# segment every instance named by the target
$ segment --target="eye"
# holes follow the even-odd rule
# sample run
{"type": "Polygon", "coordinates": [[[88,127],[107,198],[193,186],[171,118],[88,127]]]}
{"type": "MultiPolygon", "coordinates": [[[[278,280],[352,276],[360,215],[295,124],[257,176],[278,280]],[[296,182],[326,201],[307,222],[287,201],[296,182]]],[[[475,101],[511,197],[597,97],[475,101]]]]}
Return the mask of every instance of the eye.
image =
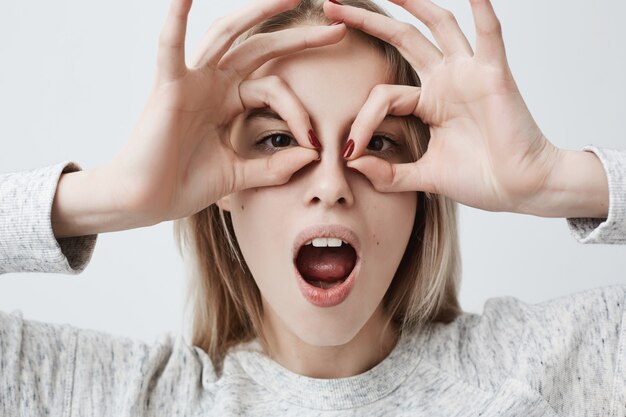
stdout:
{"type": "Polygon", "coordinates": [[[265,136],[263,138],[256,142],[256,146],[263,151],[274,152],[281,148],[285,148],[289,146],[292,142],[296,145],[298,144],[296,140],[291,136],[287,134],[279,132],[275,132],[265,136]]]}
{"type": "Polygon", "coordinates": [[[374,135],[370,141],[367,147],[367,149],[383,154],[392,154],[397,152],[398,143],[392,139],[384,135],[374,135]]]}

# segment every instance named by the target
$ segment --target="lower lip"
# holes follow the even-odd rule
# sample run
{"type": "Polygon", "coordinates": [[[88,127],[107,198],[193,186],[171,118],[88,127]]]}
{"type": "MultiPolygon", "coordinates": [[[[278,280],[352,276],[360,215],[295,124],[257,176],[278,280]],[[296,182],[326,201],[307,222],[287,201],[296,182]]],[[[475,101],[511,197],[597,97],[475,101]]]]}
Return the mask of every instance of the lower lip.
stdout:
{"type": "Polygon", "coordinates": [[[356,277],[360,268],[360,259],[357,259],[354,267],[350,274],[342,283],[331,288],[326,289],[317,287],[310,284],[303,278],[298,269],[294,264],[299,288],[304,298],[312,304],[319,307],[331,307],[339,304],[347,298],[354,285],[356,277]]]}

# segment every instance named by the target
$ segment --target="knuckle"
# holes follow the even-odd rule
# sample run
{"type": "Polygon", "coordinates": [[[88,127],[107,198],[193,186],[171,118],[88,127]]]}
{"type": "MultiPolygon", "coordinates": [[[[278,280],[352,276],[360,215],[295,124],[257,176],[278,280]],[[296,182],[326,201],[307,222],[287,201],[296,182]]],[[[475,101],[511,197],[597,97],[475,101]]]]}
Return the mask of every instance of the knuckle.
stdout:
{"type": "Polygon", "coordinates": [[[370,93],[370,99],[374,101],[380,101],[385,100],[388,94],[388,86],[384,84],[376,84],[372,89],[370,93]]]}
{"type": "Polygon", "coordinates": [[[234,160],[230,165],[231,172],[229,176],[232,180],[230,182],[226,181],[225,188],[226,190],[224,195],[227,195],[237,191],[243,188],[247,182],[246,179],[246,168],[245,164],[238,163],[238,160],[234,160]]]}
{"type": "Polygon", "coordinates": [[[205,35],[207,37],[211,36],[212,32],[216,34],[215,38],[219,40],[229,40],[233,38],[236,34],[233,30],[231,25],[225,17],[220,17],[215,21],[207,31],[205,35]]]}
{"type": "Polygon", "coordinates": [[[446,9],[442,9],[438,13],[434,21],[431,25],[432,26],[432,30],[437,31],[441,31],[442,28],[448,28],[456,24],[456,19],[453,13],[446,9]]]}
{"type": "Polygon", "coordinates": [[[269,88],[270,86],[272,92],[276,89],[284,89],[286,85],[285,81],[279,76],[277,75],[270,75],[266,77],[268,85],[269,88]]]}
{"type": "Polygon", "coordinates": [[[173,41],[171,36],[168,30],[164,29],[160,34],[158,39],[158,43],[161,48],[169,48],[173,46],[173,41]]]}
{"type": "Polygon", "coordinates": [[[493,21],[486,25],[478,28],[477,31],[482,34],[485,35],[491,35],[500,36],[502,33],[502,27],[500,22],[499,19],[495,18],[494,17],[493,21]]]}
{"type": "Polygon", "coordinates": [[[225,34],[229,32],[228,26],[230,26],[226,24],[226,20],[224,16],[221,16],[216,19],[213,22],[209,27],[205,33],[205,34],[209,34],[211,32],[216,32],[221,34],[225,34]]]}
{"type": "Polygon", "coordinates": [[[299,121],[300,123],[304,125],[308,125],[309,123],[309,118],[308,113],[298,104],[300,103],[294,103],[296,106],[292,112],[294,119],[299,121]]]}
{"type": "Polygon", "coordinates": [[[270,183],[274,184],[280,181],[282,176],[280,172],[275,168],[276,162],[276,153],[269,158],[267,158],[266,163],[266,169],[265,173],[266,179],[270,181],[270,183]]]}
{"type": "Polygon", "coordinates": [[[399,176],[396,166],[392,164],[385,179],[386,189],[395,189],[399,184],[400,179],[399,176]]]}
{"type": "Polygon", "coordinates": [[[403,21],[400,25],[400,29],[392,35],[391,40],[394,44],[400,47],[405,49],[412,44],[411,39],[417,30],[414,26],[403,21]]]}
{"type": "Polygon", "coordinates": [[[446,9],[443,9],[440,17],[440,21],[444,24],[451,24],[456,22],[456,18],[452,12],[446,9]]]}
{"type": "Polygon", "coordinates": [[[496,18],[491,29],[492,33],[497,35],[501,35],[502,33],[502,27],[500,22],[499,19],[496,18]]]}
{"type": "Polygon", "coordinates": [[[273,53],[276,43],[275,39],[271,35],[273,34],[258,33],[251,36],[247,39],[248,46],[254,51],[254,55],[258,56],[259,59],[266,61],[273,57],[273,53]]]}
{"type": "Polygon", "coordinates": [[[222,27],[219,25],[223,25],[224,20],[224,16],[220,16],[216,18],[211,25],[210,28],[217,28],[222,27]]]}
{"type": "Polygon", "coordinates": [[[271,75],[267,77],[266,84],[264,89],[264,93],[266,98],[266,102],[274,101],[283,94],[285,93],[286,88],[286,84],[283,79],[276,75],[271,75]]]}

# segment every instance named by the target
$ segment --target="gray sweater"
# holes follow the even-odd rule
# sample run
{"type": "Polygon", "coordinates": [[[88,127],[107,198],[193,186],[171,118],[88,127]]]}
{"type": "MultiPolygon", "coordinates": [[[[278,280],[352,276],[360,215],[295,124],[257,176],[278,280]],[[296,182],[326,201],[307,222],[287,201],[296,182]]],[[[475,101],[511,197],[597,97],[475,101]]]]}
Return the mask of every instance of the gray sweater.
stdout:
{"type": "MultiPolygon", "coordinates": [[[[0,416],[133,416],[389,416],[599,416],[626,417],[626,283],[572,294],[539,304],[527,304],[513,297],[489,298],[482,314],[465,313],[450,324],[431,324],[421,331],[403,334],[392,352],[379,365],[355,377],[332,379],[316,379],[294,374],[262,354],[257,340],[235,348],[226,357],[223,374],[218,376],[205,352],[186,343],[182,336],[164,335],[152,344],[91,330],[22,319],[22,312],[0,313],[0,416]]],[[[51,206],[61,172],[81,169],[77,164],[68,161],[30,171],[0,175],[0,273],[35,271],[78,274],[88,265],[95,246],[97,235],[55,240],[51,227],[51,206]]],[[[573,237],[583,243],[626,243],[626,151],[588,146],[583,149],[599,155],[608,177],[610,205],[607,219],[566,219],[573,237]]]]}

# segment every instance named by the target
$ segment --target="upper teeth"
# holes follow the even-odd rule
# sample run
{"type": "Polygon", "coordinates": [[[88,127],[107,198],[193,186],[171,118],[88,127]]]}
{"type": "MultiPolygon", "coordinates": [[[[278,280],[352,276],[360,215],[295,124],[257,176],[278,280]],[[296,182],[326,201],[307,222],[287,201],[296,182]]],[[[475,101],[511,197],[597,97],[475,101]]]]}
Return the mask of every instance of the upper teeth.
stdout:
{"type": "Polygon", "coordinates": [[[315,247],[341,247],[343,242],[343,244],[347,244],[347,242],[337,238],[316,238],[312,240],[307,242],[306,245],[310,245],[311,244],[315,247]]]}

